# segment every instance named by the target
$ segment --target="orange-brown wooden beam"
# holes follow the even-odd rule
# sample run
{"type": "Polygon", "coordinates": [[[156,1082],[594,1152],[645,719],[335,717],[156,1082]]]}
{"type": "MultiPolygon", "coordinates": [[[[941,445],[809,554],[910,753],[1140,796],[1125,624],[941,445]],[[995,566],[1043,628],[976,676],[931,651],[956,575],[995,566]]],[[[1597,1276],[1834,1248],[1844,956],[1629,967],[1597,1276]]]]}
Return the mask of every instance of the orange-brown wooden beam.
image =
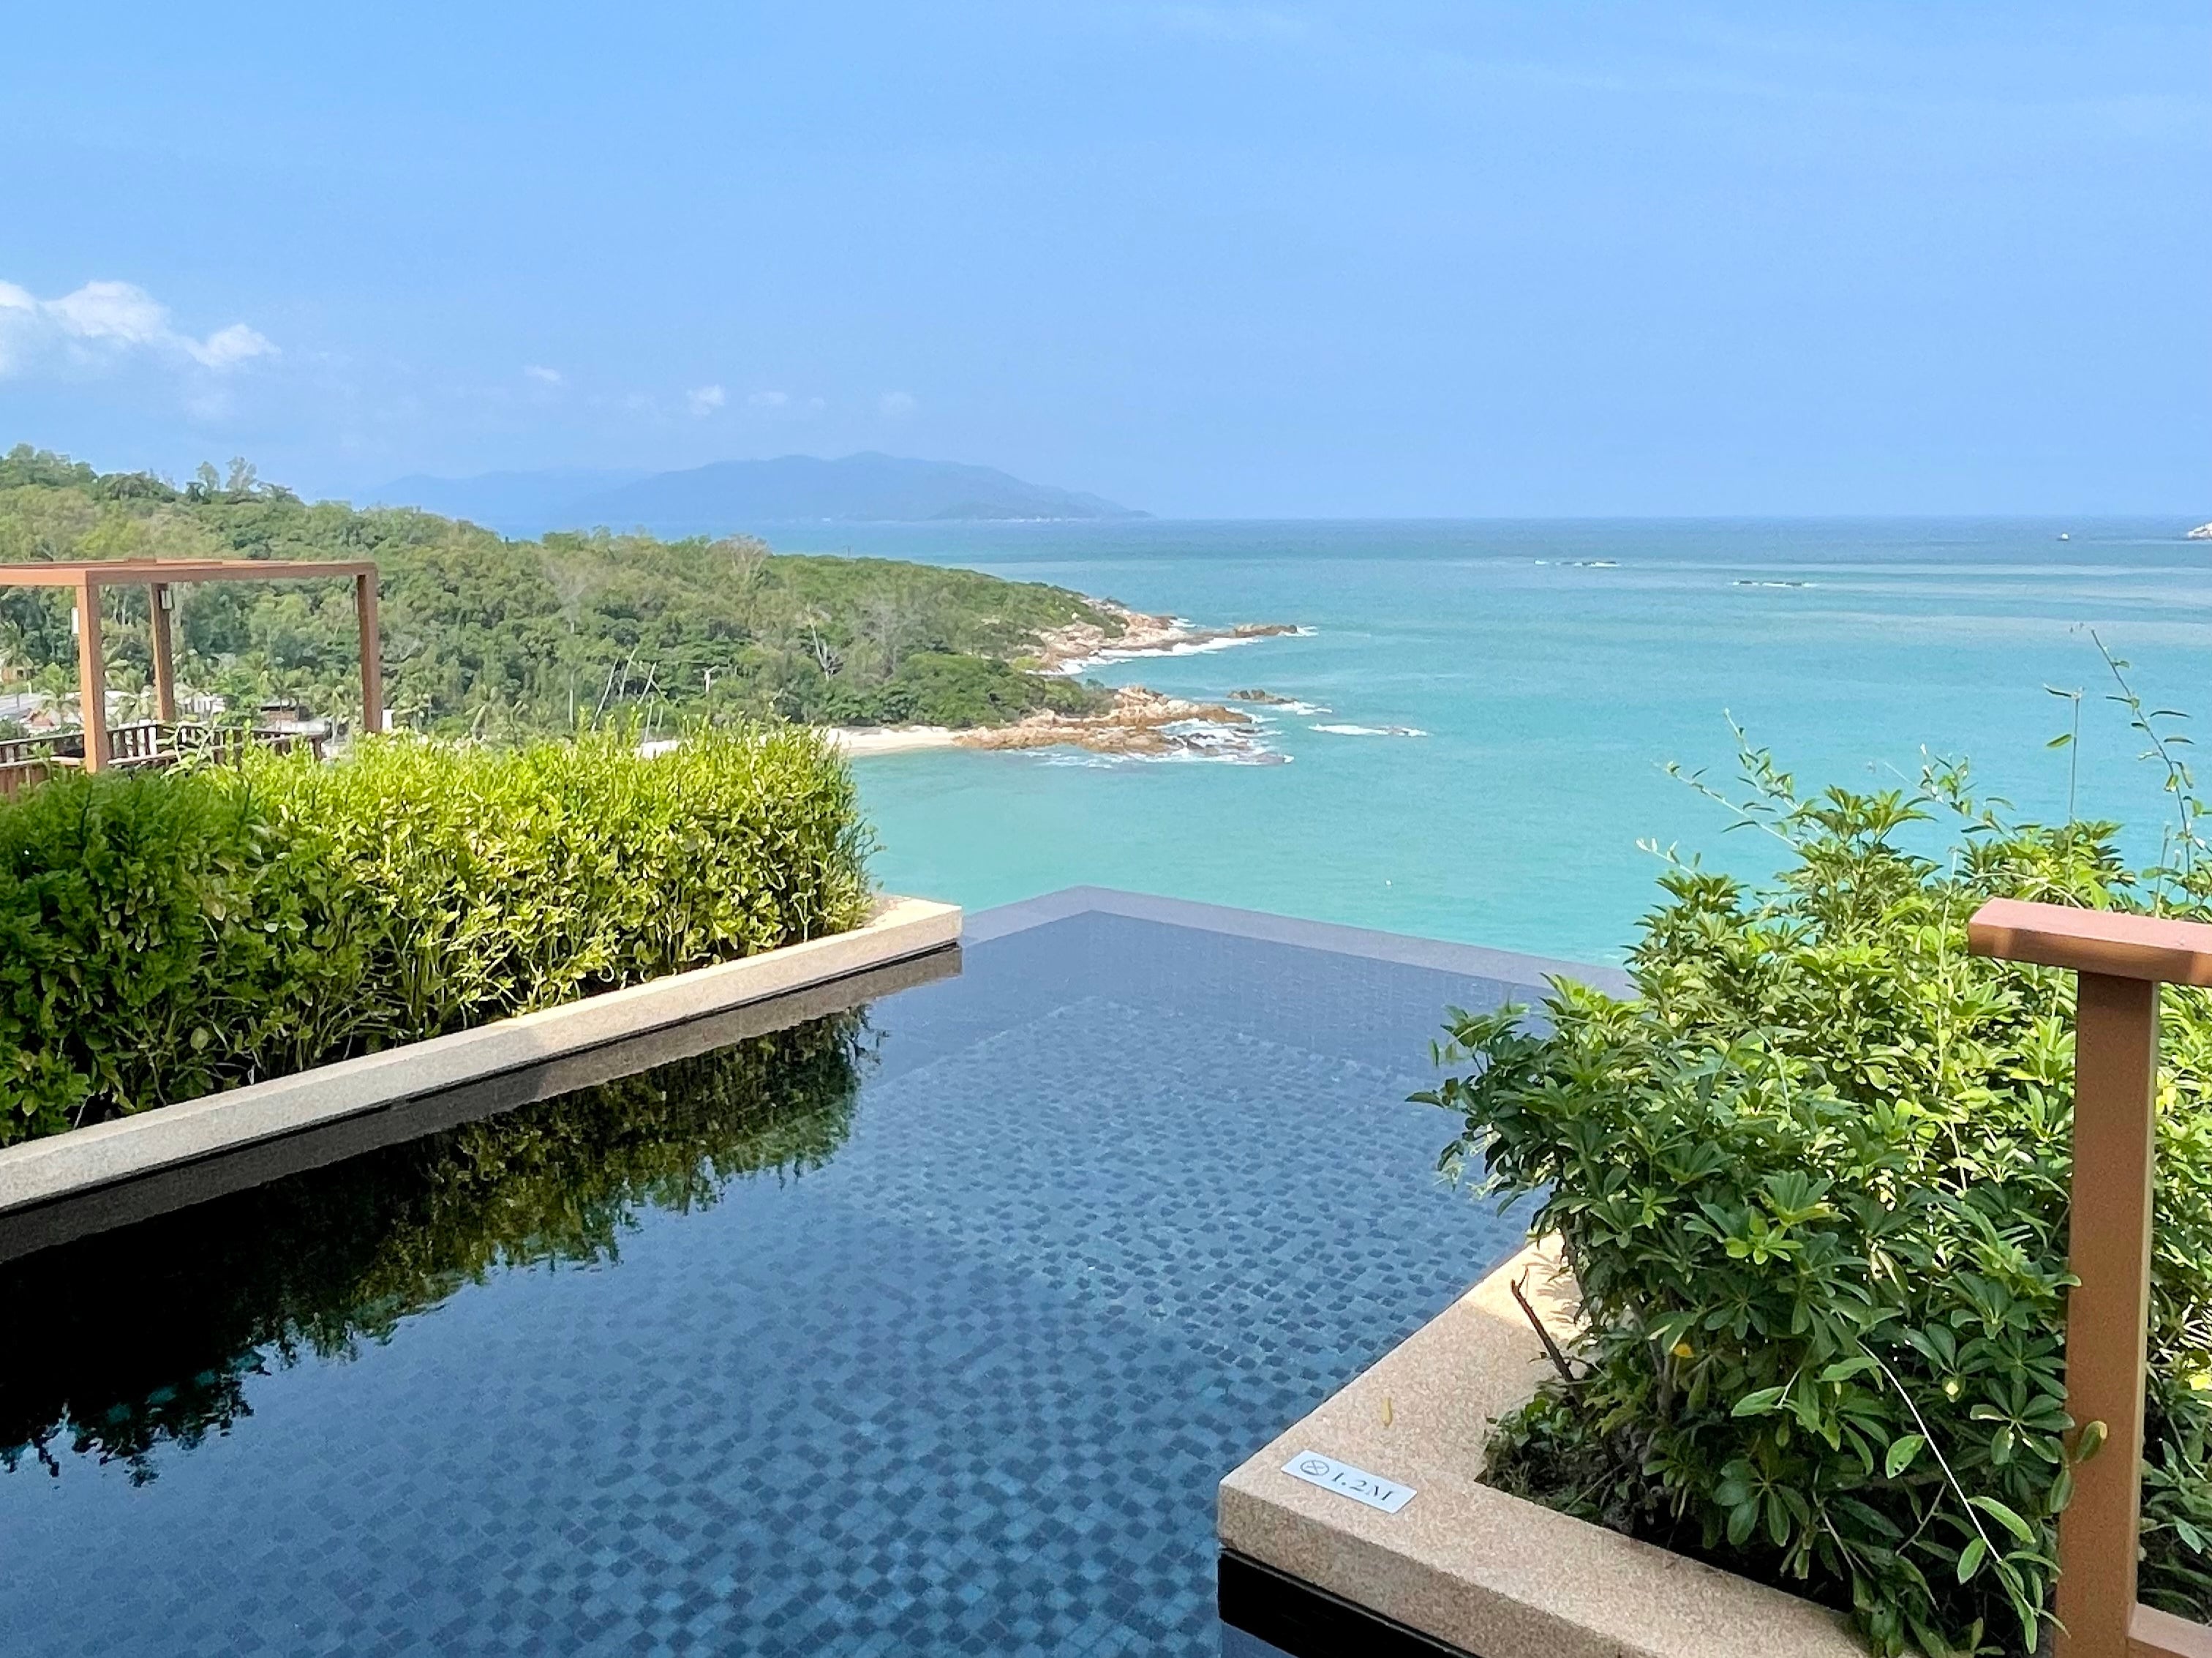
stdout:
{"type": "Polygon", "coordinates": [[[361,680],[363,733],[372,735],[384,729],[384,713],[377,571],[373,567],[356,576],[356,610],[360,632],[361,680]]]}
{"type": "Polygon", "coordinates": [[[165,583],[157,583],[149,586],[151,649],[157,719],[164,724],[173,723],[177,716],[171,610],[172,589],[165,583]]]}
{"type": "Polygon", "coordinates": [[[106,710],[106,679],[99,587],[88,578],[78,581],[76,589],[78,654],[80,723],[83,734],[85,769],[94,772],[108,765],[110,755],[106,710]]]}
{"type": "Polygon", "coordinates": [[[1978,954],[2070,969],[2079,974],[2069,1263],[2079,1282],[2068,1296],[2065,1338],[2067,1409],[2077,1427],[2102,1423],[2104,1443],[2075,1468],[2075,1496],[2060,1517],[2054,1650],[2059,1658],[2212,1658],[2212,1631],[2136,1601],[2154,1167],[2159,1001],[2161,983],[2212,985],[2212,924],[1997,899],[1983,905],[1968,924],[1968,948],[1978,954]]]}
{"type": "Polygon", "coordinates": [[[2075,1467],[2075,1495],[2060,1517],[2055,1612],[2066,1634],[2061,1649],[2070,1658],[2127,1658],[2136,1591],[2148,1307],[2159,984],[2085,972],[2079,978],[2069,1266],[2080,1283],[2069,1293],[2066,1313],[2066,1403],[2075,1423],[2103,1423],[2104,1447],[2075,1467]]]}
{"type": "Polygon", "coordinates": [[[2154,1608],[2138,1604],[2135,1608],[2129,1632],[2128,1658],[2212,1658],[2212,1629],[2154,1608]]]}

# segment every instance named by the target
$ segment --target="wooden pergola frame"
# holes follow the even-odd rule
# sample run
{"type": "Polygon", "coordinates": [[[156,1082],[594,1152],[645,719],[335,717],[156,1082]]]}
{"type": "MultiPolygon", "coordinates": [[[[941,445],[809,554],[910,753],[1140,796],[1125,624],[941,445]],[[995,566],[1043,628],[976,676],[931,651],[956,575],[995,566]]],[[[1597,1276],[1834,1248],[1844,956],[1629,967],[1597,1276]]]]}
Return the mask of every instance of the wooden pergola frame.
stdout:
{"type": "Polygon", "coordinates": [[[277,582],[347,577],[354,582],[360,641],[362,729],[371,733],[383,728],[383,705],[378,614],[378,568],[372,561],[179,560],[125,559],[0,565],[0,585],[71,588],[76,596],[80,713],[84,738],[84,768],[97,771],[111,763],[99,596],[104,588],[144,587],[149,592],[156,716],[165,726],[177,716],[169,588],[176,585],[212,582],[277,582]]]}

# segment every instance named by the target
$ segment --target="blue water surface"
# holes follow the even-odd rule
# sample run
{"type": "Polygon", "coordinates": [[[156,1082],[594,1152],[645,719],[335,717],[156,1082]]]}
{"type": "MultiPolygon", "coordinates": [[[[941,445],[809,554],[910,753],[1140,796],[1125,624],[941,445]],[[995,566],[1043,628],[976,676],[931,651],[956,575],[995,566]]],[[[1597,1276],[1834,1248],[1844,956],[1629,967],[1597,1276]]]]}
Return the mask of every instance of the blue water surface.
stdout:
{"type": "Polygon", "coordinates": [[[1439,1309],[1519,1242],[1519,1223],[1440,1185],[1433,1168],[1452,1121],[1404,1097],[1429,1079],[1425,1044],[1446,1003],[1486,1007],[1523,990],[1498,978],[1093,911],[1018,930],[969,948],[962,973],[780,1032],[17,1259],[0,1270],[11,1349],[0,1380],[1,1651],[52,1658],[216,1658],[216,1655],[1212,1655],[1224,1649],[1213,1608],[1213,1492],[1220,1478],[1439,1309]]]}
{"type": "Polygon", "coordinates": [[[2128,820],[2139,854],[2154,853],[2166,804],[2091,634],[2126,660],[2149,704],[2212,713],[2212,544],[2185,540],[2182,521],[1589,521],[797,527],[773,533],[778,546],[969,564],[1214,622],[1287,620],[1318,630],[1209,655],[1115,666],[1098,677],[1209,698],[1251,685],[1331,709],[1328,716],[1273,718],[1268,743],[1291,765],[1115,761],[1067,754],[927,753],[866,759],[860,776],[885,845],[878,869],[891,887],[981,905],[1086,881],[1586,960],[1616,960],[1656,893],[1659,863],[1639,839],[1754,876],[1773,869],[1779,849],[1663,772],[1673,760],[1728,784],[1735,770],[1730,714],[1808,786],[1911,787],[1926,750],[1971,759],[1979,777],[2028,816],[2063,819],[2071,757],[2045,744],[2072,724],[2072,707],[2044,689],[2086,690],[2076,810],[2128,820]],[[1419,738],[1327,732],[1321,724],[1419,728],[1419,738]]]}

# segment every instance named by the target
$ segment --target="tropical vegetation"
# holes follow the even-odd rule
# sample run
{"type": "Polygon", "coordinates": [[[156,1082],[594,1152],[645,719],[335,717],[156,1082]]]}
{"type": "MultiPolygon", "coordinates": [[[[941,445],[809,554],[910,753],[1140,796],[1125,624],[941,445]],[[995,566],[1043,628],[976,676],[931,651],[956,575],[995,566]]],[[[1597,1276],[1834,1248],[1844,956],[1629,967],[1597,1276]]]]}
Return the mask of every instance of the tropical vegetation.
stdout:
{"type": "Polygon", "coordinates": [[[0,1144],[45,1135],[851,927],[868,913],[870,840],[846,765],[821,738],[802,728],[700,727],[672,752],[647,759],[626,731],[532,741],[508,749],[400,735],[362,741],[335,764],[275,753],[157,772],[69,773],[0,803],[0,1144]]]}
{"type": "MultiPolygon", "coordinates": [[[[306,502],[238,460],[225,475],[207,466],[181,487],[143,472],[109,473],[23,444],[0,457],[0,563],[128,558],[374,558],[380,569],[387,700],[398,724],[421,730],[505,739],[574,729],[612,718],[635,718],[649,733],[712,716],[838,723],[999,724],[1040,709],[1085,712],[1107,700],[1097,688],[1030,669],[1041,633],[1076,622],[1119,634],[1120,619],[1068,589],[896,561],[775,554],[750,536],[669,541],[599,528],[522,541],[425,512],[306,502]]],[[[176,588],[179,674],[186,687],[246,707],[279,698],[331,716],[355,706],[358,668],[351,595],[342,583],[215,584],[176,588]]],[[[0,589],[0,678],[63,698],[74,690],[75,655],[67,598],[50,589],[0,589]]],[[[104,628],[113,686],[144,687],[152,672],[145,595],[120,588],[107,595],[104,628]]]]}
{"type": "MultiPolygon", "coordinates": [[[[1534,1022],[1516,1009],[1453,1015],[1443,1083],[1425,1097],[1465,1114],[1445,1165],[1538,1201],[1534,1228],[1558,1235],[1583,1294],[1586,1328],[1563,1374],[1498,1429],[1488,1478],[1505,1489],[1816,1597],[1847,1612],[1878,1654],[2033,1651],[2048,1624],[2057,1515],[2102,1425],[2069,1423],[2062,1373],[2072,1058],[2072,975],[1969,956],[1966,919],[1989,896],[2212,917],[2212,874],[2186,765],[2122,681],[2123,700],[2166,765],[2179,814],[2155,868],[2130,870],[2111,822],[2019,823],[1975,795],[1964,766],[1931,765],[1915,791],[1803,795],[1766,752],[1746,747],[1741,820],[1779,838],[1788,865],[1771,889],[1674,860],[1632,952],[1632,1000],[1561,982],[1534,1022]]],[[[2169,989],[2165,1009],[2142,1593],[2154,1604],[2201,1619],[2212,1612],[2212,998],[2169,989]]]]}

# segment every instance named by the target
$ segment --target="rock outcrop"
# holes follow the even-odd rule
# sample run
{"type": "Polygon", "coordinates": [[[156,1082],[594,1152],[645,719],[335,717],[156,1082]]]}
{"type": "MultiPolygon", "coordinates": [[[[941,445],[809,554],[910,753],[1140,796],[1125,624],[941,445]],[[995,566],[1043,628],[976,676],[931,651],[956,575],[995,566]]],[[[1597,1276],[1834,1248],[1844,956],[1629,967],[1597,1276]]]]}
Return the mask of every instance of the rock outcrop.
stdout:
{"type": "Polygon", "coordinates": [[[1039,633],[1034,665],[1042,672],[1071,674],[1108,662],[1183,654],[1223,643],[1295,634],[1300,631],[1296,625],[1283,623],[1244,623],[1228,627],[1200,627],[1173,616],[1140,613],[1111,600],[1091,600],[1092,606],[1121,624],[1118,635],[1094,623],[1077,622],[1039,633]]]}
{"type": "Polygon", "coordinates": [[[1072,747],[1104,754],[1164,758],[1183,754],[1194,758],[1267,759],[1250,716],[1223,705],[1188,701],[1137,686],[1117,690],[1112,707],[1098,714],[1074,716],[1045,710],[1009,725],[960,733],[956,741],[959,747],[999,750],[1072,747]]]}

